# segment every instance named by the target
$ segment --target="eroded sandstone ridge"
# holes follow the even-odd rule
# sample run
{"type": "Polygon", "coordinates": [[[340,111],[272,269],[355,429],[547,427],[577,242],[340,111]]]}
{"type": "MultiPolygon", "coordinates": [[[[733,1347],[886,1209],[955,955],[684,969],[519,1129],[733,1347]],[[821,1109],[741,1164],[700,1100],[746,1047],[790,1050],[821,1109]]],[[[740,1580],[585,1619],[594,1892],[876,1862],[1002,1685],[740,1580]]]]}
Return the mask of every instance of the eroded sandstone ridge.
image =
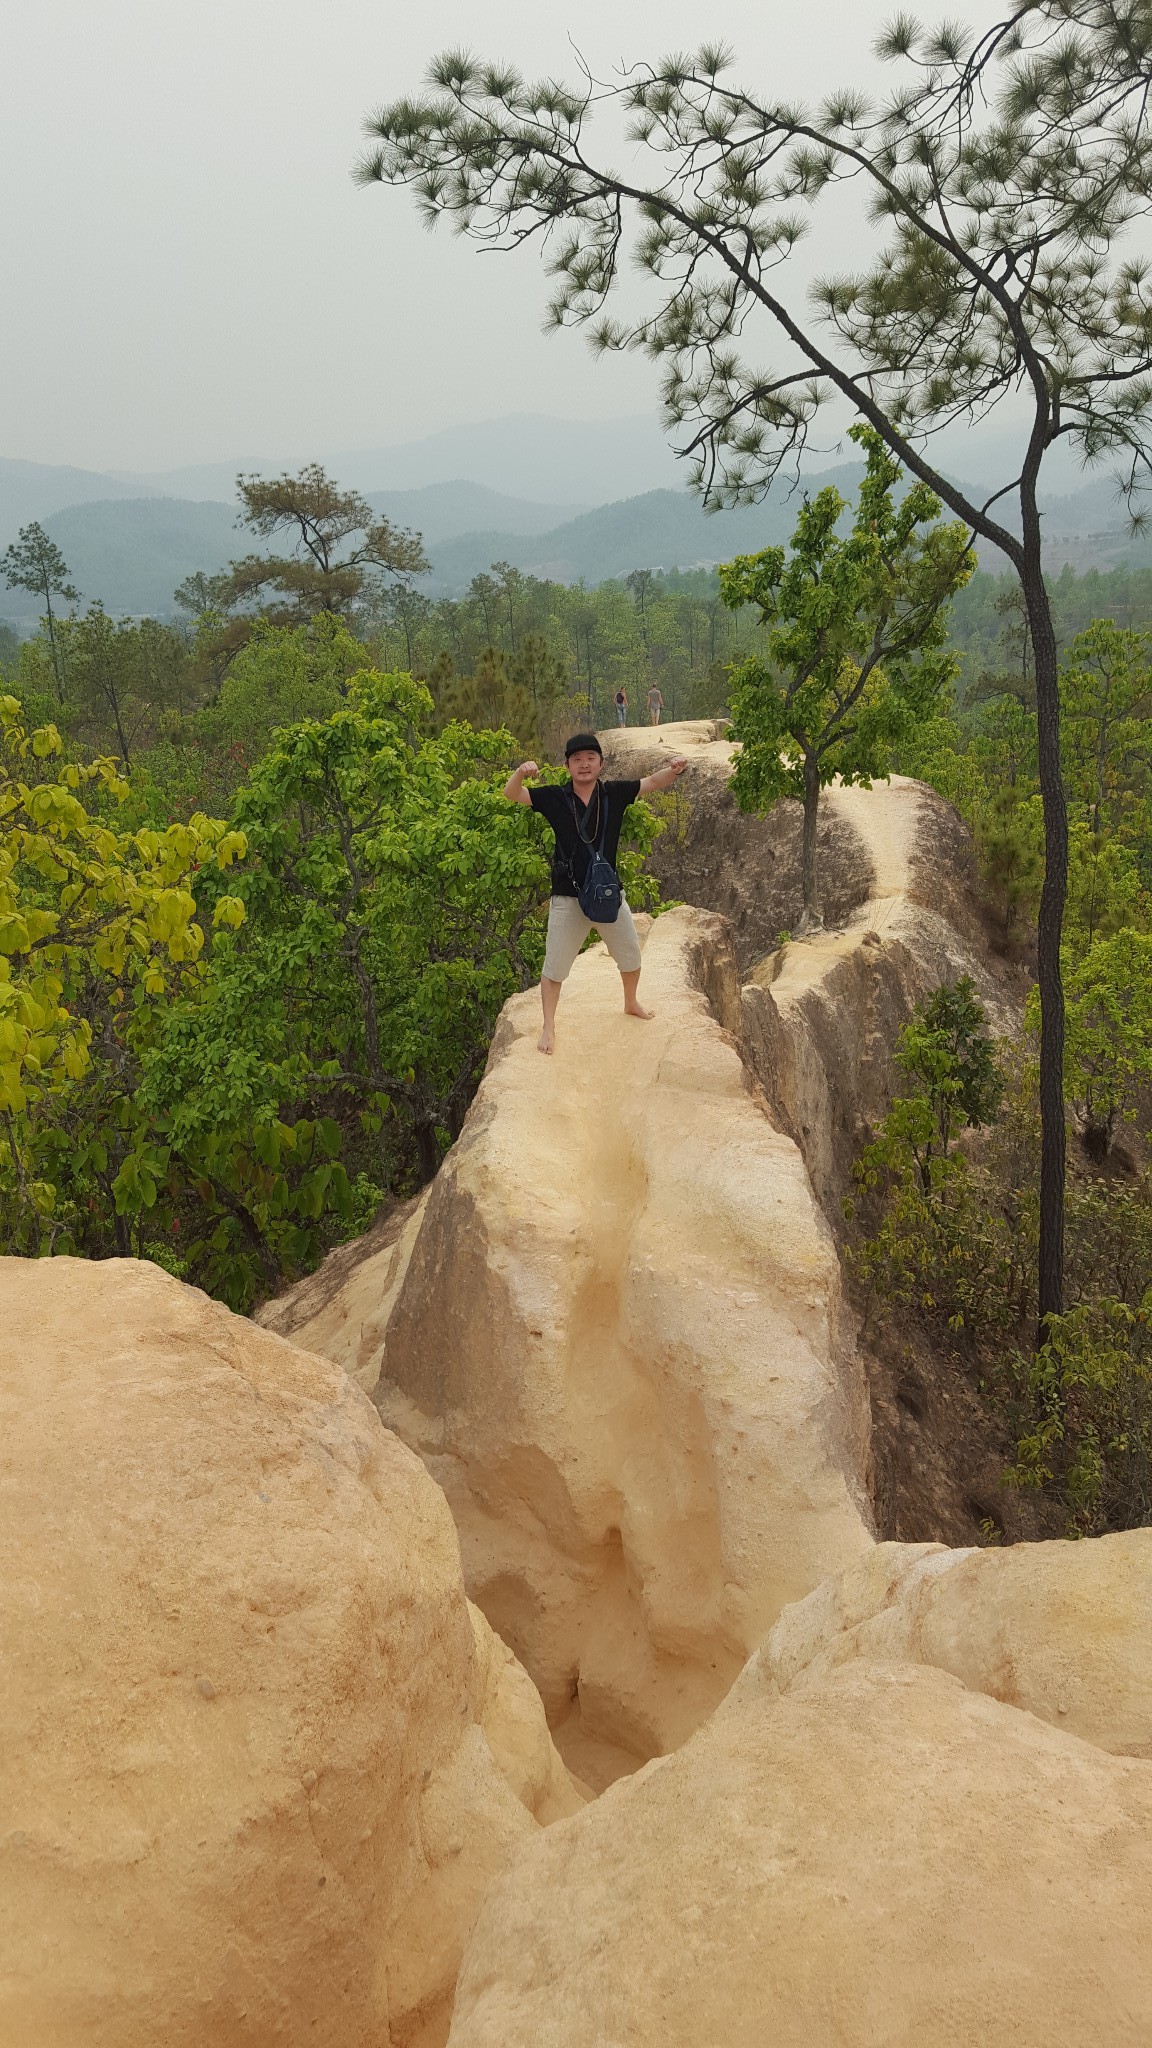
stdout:
{"type": "Polygon", "coordinates": [[[936,1666],[859,1659],[781,1691],[758,1659],[705,1727],[678,1752],[614,1787],[578,1817],[527,1846],[485,1901],[463,1963],[449,2048],[696,2048],[715,2043],[730,2048],[973,2048],[1142,2048],[1152,2036],[1152,1958],[1146,1899],[1152,1878],[1152,1765],[1104,1750],[969,1687],[936,1666]]]}
{"type": "Polygon", "coordinates": [[[713,2040],[742,2048],[852,2048],[881,2040],[889,2048],[1082,2048],[1089,2040],[1136,2048],[1152,2037],[1152,1953],[1145,1904],[1152,1863],[1152,1529],[1104,1539],[978,1551],[884,1544],[785,1613],[710,1722],[681,1751],[615,1788],[558,1836],[528,1846],[489,1897],[464,1958],[450,2048],[589,2048],[609,2039],[637,2048],[694,2048],[713,2040]]]}
{"type": "MultiPolygon", "coordinates": [[[[735,748],[719,722],[699,721],[605,735],[610,773],[647,774],[677,752],[687,755],[691,770],[668,796],[655,799],[667,826],[652,855],[666,893],[716,909],[732,920],[742,975],[741,1048],[779,1123],[797,1141],[828,1224],[840,1242],[845,1237],[844,1198],[854,1192],[852,1164],[906,1082],[892,1059],[900,1029],[931,990],[966,973],[973,979],[995,1032],[1010,1037],[1020,1029],[1027,976],[991,946],[970,836],[956,811],[929,787],[899,776],[868,789],[832,786],[821,794],[819,838],[820,888],[826,928],[800,941],[786,938],[801,913],[801,805],[783,800],[763,819],[740,813],[729,786],[735,748]]],[[[877,1527],[885,1536],[971,1544],[991,1525],[1010,1539],[1043,1533],[1040,1503],[999,1485],[1011,1443],[950,1358],[937,1360],[926,1340],[890,1327],[861,1353],[871,1393],[873,1502],[877,1527]]]]}
{"type": "Polygon", "coordinates": [[[785,1613],[739,1682],[753,1681],[757,1667],[782,1691],[820,1680],[847,1663],[924,1664],[949,1672],[969,1688],[1016,1707],[1102,1749],[1152,1761],[1152,1529],[1144,1528],[1082,1542],[1043,1542],[980,1550],[886,1543],[785,1613]]]}
{"type": "Polygon", "coordinates": [[[341,1370],[262,1331],[146,1264],[1,1260],[4,1325],[0,1379],[0,1522],[2,1529],[0,1704],[0,2037],[23,2048],[195,2048],[306,2040],[323,2048],[434,2048],[445,2039],[460,1947],[486,1887],[539,1822],[579,1808],[528,1680],[465,1602],[455,1533],[443,1496],[341,1370]]]}
{"type": "MultiPolygon", "coordinates": [[[[826,798],[837,925],[804,944],[776,944],[773,923],[792,883],[786,818],[760,821],[744,873],[719,863],[711,909],[675,909],[645,927],[643,984],[657,1020],[628,1022],[604,948],[584,954],[563,997],[557,1055],[538,1055],[535,992],[506,1006],[467,1126],[432,1186],[248,1324],[149,1266],[2,1260],[0,1680],[0,2036],[25,2048],[443,2048],[1028,2048],[1143,2048],[1152,2037],[1152,1533],[994,1549],[873,1541],[868,1401],[830,1226],[860,1119],[886,1106],[895,1033],[926,986],[970,968],[993,1007],[1009,998],[980,951],[959,820],[914,783],[826,798]]],[[[687,745],[699,773],[688,809],[667,808],[669,847],[707,882],[711,847],[735,832],[728,741],[704,725],[619,738],[620,757],[687,745]]]]}
{"type": "MultiPolygon", "coordinates": [[[[375,1398],[388,1424],[422,1454],[456,1516],[469,1592],[539,1686],[559,1745],[575,1771],[596,1784],[682,1741],[712,1710],[783,1607],[868,1548],[866,1390],[843,1325],[837,1256],[795,1142],[777,1127],[750,1081],[732,1034],[740,1019],[739,984],[728,930],[716,916],[682,908],[656,919],[644,938],[644,989],[658,1016],[648,1025],[623,1018],[618,975],[602,946],[582,956],[565,990],[555,1057],[537,1053],[538,999],[533,991],[506,1006],[470,1118],[432,1188],[384,1327],[376,1317],[370,1350],[383,1361],[375,1398]]],[[[277,1311],[305,1345],[332,1343],[332,1307],[294,1319],[289,1301],[277,1311]]],[[[355,1321],[342,1321],[335,1354],[351,1364],[363,1354],[355,1321]]]]}
{"type": "Polygon", "coordinates": [[[893,1089],[892,1048],[915,1003],[944,981],[971,975],[996,1030],[1013,1029],[1019,980],[1002,962],[992,962],[976,895],[970,837],[952,806],[924,784],[897,775],[869,789],[832,785],[820,796],[820,885],[826,928],[798,942],[787,937],[800,915],[800,805],[782,801],[764,819],[740,814],[728,787],[735,747],[717,722],[692,721],[657,729],[631,728],[605,737],[611,773],[649,773],[677,752],[688,755],[691,772],[664,803],[666,829],[653,858],[669,893],[720,911],[734,922],[742,972],[742,1038],[746,1056],[781,1120],[800,1145],[818,1198],[835,1230],[853,1159],[869,1123],[888,1109],[893,1089]]]}

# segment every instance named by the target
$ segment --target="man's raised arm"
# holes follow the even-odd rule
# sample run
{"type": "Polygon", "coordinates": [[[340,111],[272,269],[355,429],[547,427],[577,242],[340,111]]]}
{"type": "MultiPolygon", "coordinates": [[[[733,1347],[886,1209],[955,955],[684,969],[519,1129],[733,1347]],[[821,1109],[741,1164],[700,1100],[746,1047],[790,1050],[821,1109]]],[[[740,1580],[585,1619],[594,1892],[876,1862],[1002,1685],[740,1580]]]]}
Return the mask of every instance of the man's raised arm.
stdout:
{"type": "Polygon", "coordinates": [[[508,800],[530,808],[531,801],[529,793],[524,786],[525,778],[539,774],[539,767],[533,760],[521,764],[515,769],[506,782],[503,793],[508,800]]]}
{"type": "Polygon", "coordinates": [[[665,768],[640,780],[639,792],[641,796],[653,791],[661,791],[670,787],[686,769],[688,763],[685,757],[673,757],[665,768]]]}

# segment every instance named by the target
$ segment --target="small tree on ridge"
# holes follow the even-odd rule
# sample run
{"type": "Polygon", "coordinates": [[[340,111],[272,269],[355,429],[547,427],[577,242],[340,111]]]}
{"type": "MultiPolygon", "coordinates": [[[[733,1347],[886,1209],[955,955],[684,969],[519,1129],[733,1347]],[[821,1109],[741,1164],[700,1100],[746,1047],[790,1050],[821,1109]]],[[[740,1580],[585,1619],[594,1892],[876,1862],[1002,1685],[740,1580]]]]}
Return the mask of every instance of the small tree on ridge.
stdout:
{"type": "Polygon", "coordinates": [[[975,564],[964,522],[936,523],[940,501],[924,484],[916,484],[896,507],[892,492],[902,473],[873,429],[856,427],[850,431],[866,450],[867,468],[850,534],[837,534],[846,501],[830,486],[802,508],[788,553],[778,546],[720,567],[721,591],[728,606],[755,605],[768,629],[769,664],[754,656],[737,671],[733,700],[734,736],[743,742],[732,784],[742,809],[764,811],[783,795],[803,801],[803,931],[819,926],[816,850],[820,790],[834,778],[867,785],[888,773],[891,750],[917,717],[928,716],[955,664],[944,648],[948,599],[971,577],[975,564]]]}

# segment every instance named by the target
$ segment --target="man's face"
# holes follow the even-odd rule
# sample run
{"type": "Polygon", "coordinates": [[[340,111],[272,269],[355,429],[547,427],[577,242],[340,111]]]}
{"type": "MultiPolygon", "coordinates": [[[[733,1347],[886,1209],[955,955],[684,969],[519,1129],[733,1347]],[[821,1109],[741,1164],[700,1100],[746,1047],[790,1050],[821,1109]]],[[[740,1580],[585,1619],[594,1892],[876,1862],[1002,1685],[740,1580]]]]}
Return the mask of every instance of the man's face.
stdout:
{"type": "Polygon", "coordinates": [[[593,749],[583,749],[572,754],[568,760],[569,773],[574,784],[590,784],[596,780],[602,768],[602,756],[593,749]]]}

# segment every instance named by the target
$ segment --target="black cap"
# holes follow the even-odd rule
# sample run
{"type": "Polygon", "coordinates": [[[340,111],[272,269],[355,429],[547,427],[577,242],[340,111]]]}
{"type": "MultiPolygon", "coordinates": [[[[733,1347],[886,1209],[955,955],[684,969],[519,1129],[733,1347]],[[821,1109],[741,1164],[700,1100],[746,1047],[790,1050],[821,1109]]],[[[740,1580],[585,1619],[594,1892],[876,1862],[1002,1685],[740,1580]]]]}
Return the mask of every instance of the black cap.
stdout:
{"type": "Polygon", "coordinates": [[[596,734],[589,732],[582,732],[572,735],[567,741],[565,749],[566,762],[574,753],[589,750],[594,751],[603,758],[603,750],[596,734]]]}

